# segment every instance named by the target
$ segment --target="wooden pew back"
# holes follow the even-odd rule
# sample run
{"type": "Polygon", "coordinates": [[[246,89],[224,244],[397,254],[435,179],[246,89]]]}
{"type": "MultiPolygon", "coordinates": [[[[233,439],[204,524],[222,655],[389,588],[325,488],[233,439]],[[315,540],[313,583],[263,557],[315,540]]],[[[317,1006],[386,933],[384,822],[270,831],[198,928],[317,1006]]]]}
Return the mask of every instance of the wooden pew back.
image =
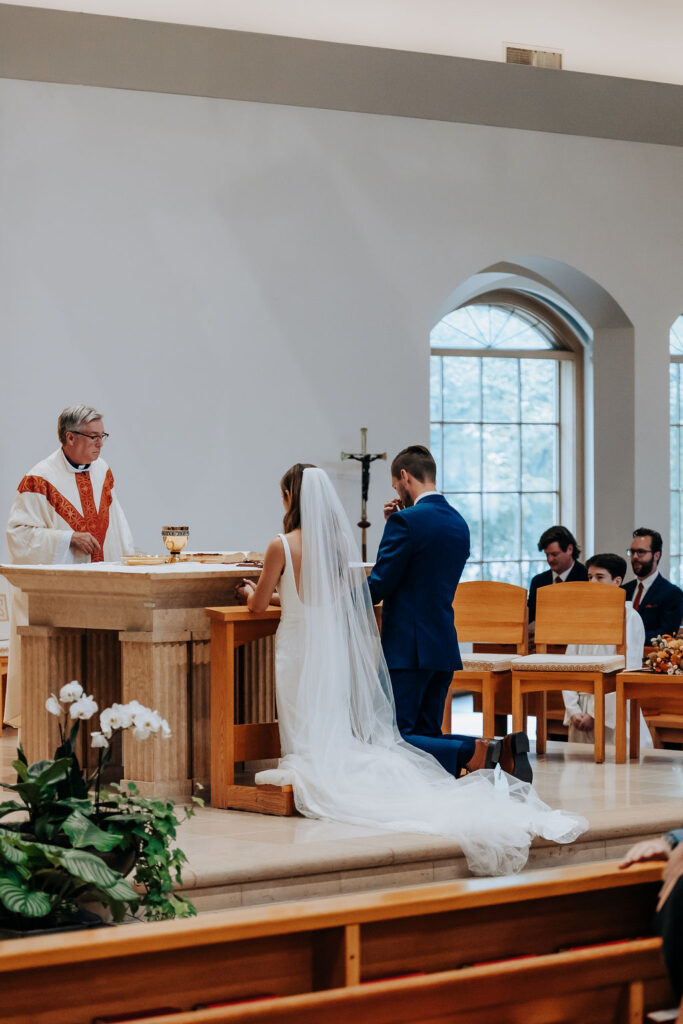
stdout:
{"type": "Polygon", "coordinates": [[[652,915],[661,876],[661,864],[640,864],[624,872],[610,863],[542,870],[499,879],[469,879],[436,886],[227,911],[185,921],[131,926],[0,942],[0,989],[4,1024],[91,1024],[94,1018],[136,1013],[141,1017],[162,1006],[184,1011],[211,1003],[267,997],[299,996],[405,974],[431,975],[488,961],[526,955],[547,957],[566,947],[651,936],[652,915]]]}

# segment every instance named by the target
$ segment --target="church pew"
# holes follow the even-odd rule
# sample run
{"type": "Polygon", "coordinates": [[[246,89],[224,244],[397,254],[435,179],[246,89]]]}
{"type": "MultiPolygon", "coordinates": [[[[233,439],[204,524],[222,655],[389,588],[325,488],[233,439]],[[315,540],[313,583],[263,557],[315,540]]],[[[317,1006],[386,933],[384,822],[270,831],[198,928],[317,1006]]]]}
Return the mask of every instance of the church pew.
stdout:
{"type": "Polygon", "coordinates": [[[563,952],[521,960],[442,972],[418,978],[394,979],[370,984],[157,1017],[136,1018],[132,1024],[317,1024],[349,1024],[424,1024],[517,1024],[521,1021],[543,1024],[614,1024],[642,1024],[644,1012],[653,1006],[668,1006],[672,1000],[662,973],[659,939],[637,939],[623,945],[563,952]]]}
{"type": "Polygon", "coordinates": [[[250,908],[205,915],[191,920],[144,924],[0,942],[0,1009],[4,1024],[91,1024],[95,1018],[120,1018],[126,1014],[148,1015],[161,1007],[183,1012],[205,1004],[268,997],[298,996],[406,975],[430,975],[486,962],[522,956],[544,957],[570,947],[651,937],[653,912],[661,876],[661,864],[644,864],[619,872],[616,861],[599,864],[539,870],[512,877],[460,880],[441,885],[250,908]]]}

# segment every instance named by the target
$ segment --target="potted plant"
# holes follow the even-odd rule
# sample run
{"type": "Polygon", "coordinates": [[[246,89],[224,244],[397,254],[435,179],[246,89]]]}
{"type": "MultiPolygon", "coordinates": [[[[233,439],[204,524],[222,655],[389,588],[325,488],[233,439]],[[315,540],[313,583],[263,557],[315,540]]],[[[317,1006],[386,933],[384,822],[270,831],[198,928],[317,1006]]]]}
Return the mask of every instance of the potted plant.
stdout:
{"type": "Polygon", "coordinates": [[[185,856],[174,844],[179,824],[194,814],[194,806],[185,807],[183,819],[178,818],[173,800],[142,797],[133,783],[102,788],[102,775],[111,755],[110,741],[114,731],[130,729],[137,740],[170,736],[169,724],[157,713],[135,701],[102,710],[99,731],[91,733],[91,745],[98,750],[98,764],[89,774],[81,766],[75,748],[81,720],[89,719],[97,712],[97,703],[73,680],[46,701],[47,711],[59,717],[60,743],[53,758],[29,765],[21,747],[13,764],[17,774],[17,783],[4,785],[14,796],[0,805],[0,930],[22,932],[48,927],[82,926],[93,918],[84,907],[95,902],[108,910],[114,922],[139,911],[148,921],[196,914],[193,904],[173,891],[174,880],[179,883],[185,856]],[[132,886],[123,876],[132,870],[132,886]]]}

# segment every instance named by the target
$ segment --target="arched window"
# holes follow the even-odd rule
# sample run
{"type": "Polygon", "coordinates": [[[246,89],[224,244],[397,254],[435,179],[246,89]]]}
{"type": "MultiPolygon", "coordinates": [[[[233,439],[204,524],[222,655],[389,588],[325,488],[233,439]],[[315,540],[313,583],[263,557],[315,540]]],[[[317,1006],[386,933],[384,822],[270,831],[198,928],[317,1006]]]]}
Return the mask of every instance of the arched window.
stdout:
{"type": "Polygon", "coordinates": [[[680,587],[682,575],[681,563],[683,552],[682,536],[683,530],[683,349],[683,314],[674,321],[670,331],[670,493],[671,498],[670,533],[670,579],[680,587]]]}
{"type": "Polygon", "coordinates": [[[576,356],[581,346],[558,316],[536,302],[508,301],[476,301],[447,314],[431,331],[431,444],[438,467],[438,487],[467,520],[471,531],[471,556],[462,579],[491,579],[526,585],[531,575],[547,567],[536,546],[542,531],[559,521],[576,530],[577,496],[576,445],[576,356]]]}

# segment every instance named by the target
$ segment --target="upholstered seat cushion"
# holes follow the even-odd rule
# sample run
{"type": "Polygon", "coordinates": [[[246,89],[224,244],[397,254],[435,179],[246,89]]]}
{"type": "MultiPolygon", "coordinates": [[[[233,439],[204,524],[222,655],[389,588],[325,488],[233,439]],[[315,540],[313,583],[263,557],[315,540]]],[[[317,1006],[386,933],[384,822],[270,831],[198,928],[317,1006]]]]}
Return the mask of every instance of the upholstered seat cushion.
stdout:
{"type": "Polygon", "coordinates": [[[470,653],[462,657],[463,669],[466,671],[502,672],[511,670],[512,658],[517,656],[515,655],[499,653],[470,653]]]}
{"type": "Polygon", "coordinates": [[[512,669],[517,670],[522,669],[534,671],[564,671],[587,672],[601,672],[606,673],[623,670],[625,666],[625,657],[617,655],[604,656],[588,655],[584,656],[576,655],[559,655],[535,654],[522,657],[513,657],[512,662],[512,669]]]}

